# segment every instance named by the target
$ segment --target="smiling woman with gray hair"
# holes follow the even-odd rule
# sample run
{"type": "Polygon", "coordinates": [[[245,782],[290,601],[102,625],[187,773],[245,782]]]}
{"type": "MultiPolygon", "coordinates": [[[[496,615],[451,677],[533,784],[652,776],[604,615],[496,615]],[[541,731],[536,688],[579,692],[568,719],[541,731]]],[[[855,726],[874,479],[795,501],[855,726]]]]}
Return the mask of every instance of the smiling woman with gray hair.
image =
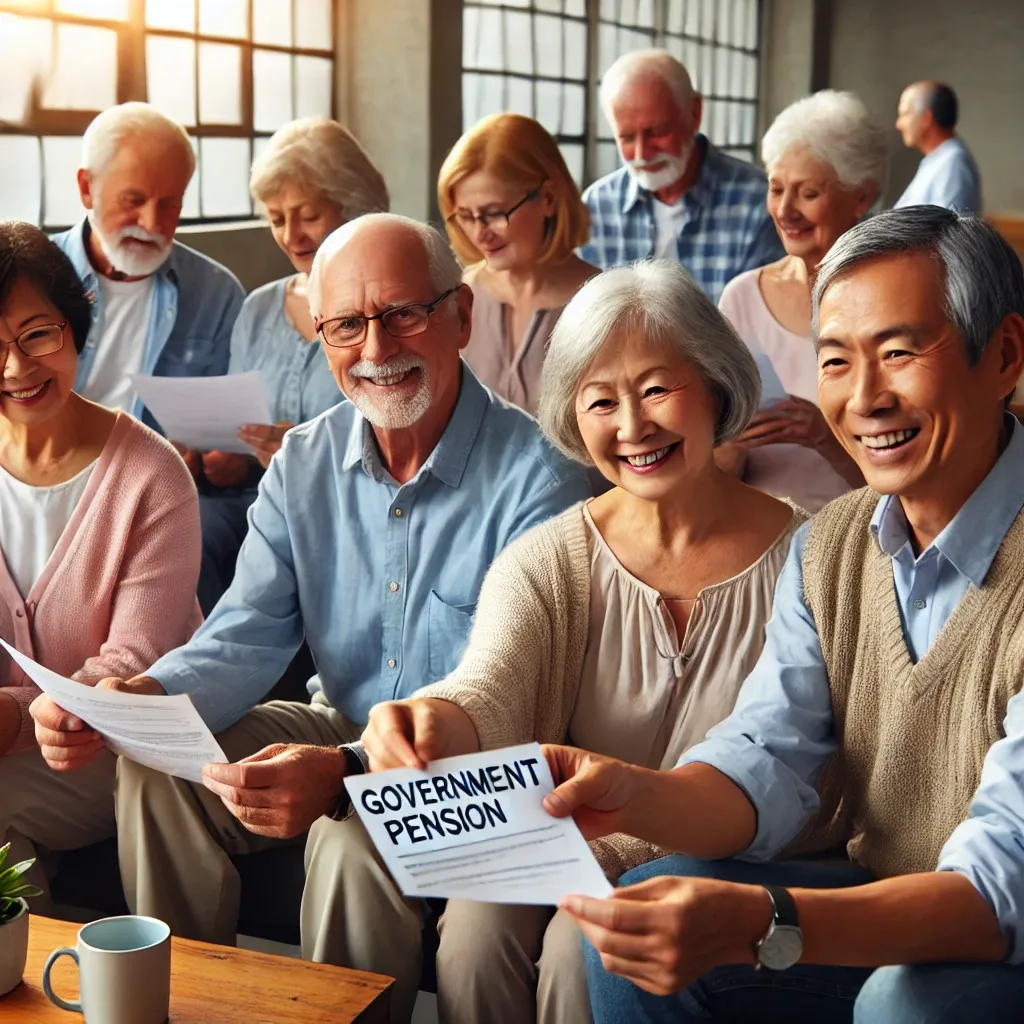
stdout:
{"type": "MultiPolygon", "coordinates": [[[[589,281],[568,304],[553,333],[543,371],[539,419],[550,440],[577,461],[597,467],[612,489],[536,528],[499,555],[484,581],[466,654],[455,672],[411,699],[374,707],[364,739],[374,768],[414,765],[437,757],[527,742],[572,742],[651,768],[667,767],[732,710],[740,683],[760,655],[775,586],[793,532],[806,515],[720,471],[713,457],[716,446],[741,432],[759,404],[757,368],[745,345],[688,273],[676,263],[656,261],[605,272],[589,281]]],[[[545,907],[516,907],[449,901],[438,956],[438,996],[443,1019],[450,1021],[585,1021],[590,1018],[577,929],[566,914],[545,907]]],[[[594,844],[596,854],[610,879],[661,854],[654,847],[621,834],[594,844]]]]}

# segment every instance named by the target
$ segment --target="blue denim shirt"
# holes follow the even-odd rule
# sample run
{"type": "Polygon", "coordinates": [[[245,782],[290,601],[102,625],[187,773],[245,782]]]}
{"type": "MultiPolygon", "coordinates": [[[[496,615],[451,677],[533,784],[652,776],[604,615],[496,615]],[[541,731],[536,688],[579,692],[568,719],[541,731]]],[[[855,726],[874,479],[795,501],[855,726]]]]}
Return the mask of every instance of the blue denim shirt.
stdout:
{"type": "MultiPolygon", "coordinates": [[[[770,263],[786,254],[766,208],[767,179],[763,171],[749,163],[726,155],[698,134],[696,144],[707,148],[697,181],[682,197],[685,213],[677,243],[677,258],[716,304],[727,282],[740,273],[770,263]]],[[[604,269],[652,257],[655,247],[656,228],[651,193],[640,187],[625,166],[591,184],[582,195],[590,210],[590,241],[580,249],[580,256],[604,269]]]]}
{"type": "Polygon", "coordinates": [[[286,316],[283,306],[289,277],[260,286],[247,296],[232,330],[229,374],[257,370],[261,372],[268,398],[271,420],[299,424],[312,419],[343,400],[344,395],[332,373],[319,341],[307,342],[286,316]]]}
{"type": "MultiPolygon", "coordinates": [[[[765,861],[780,852],[819,805],[815,784],[826,759],[836,748],[827,671],[812,614],[803,598],[802,558],[809,523],[797,531],[778,585],[761,658],[743,685],[733,713],[683,756],[680,765],[699,761],[716,767],[745,791],[758,813],[757,834],[745,857],[765,861]]],[[[896,498],[881,497],[870,527],[882,550],[893,559],[893,577],[908,647],[918,660],[927,651],[970,586],[980,587],[1006,534],[1024,504],[1024,429],[1014,421],[1010,442],[993,469],[935,541],[915,559],[902,506],[896,498]]],[[[964,873],[989,903],[1009,941],[1011,962],[1024,964],[1024,692],[1010,699],[1003,724],[1005,736],[989,749],[968,819],[956,828],[941,851],[937,868],[964,873]]]]}
{"type": "Polygon", "coordinates": [[[184,646],[162,657],[149,672],[170,693],[189,693],[204,720],[217,732],[236,722],[273,687],[305,636],[318,669],[309,690],[358,724],[364,723],[373,704],[405,696],[451,672],[460,660],[484,574],[497,554],[515,537],[591,494],[585,473],[550,446],[534,420],[486,390],[463,363],[461,391],[451,419],[435,449],[413,479],[400,486],[383,467],[370,425],[349,401],[290,431],[260,484],[232,584],[199,631],[184,646]]]}
{"type": "MultiPolygon", "coordinates": [[[[232,327],[243,302],[244,292],[239,282],[229,270],[206,256],[174,241],[170,255],[154,275],[154,294],[149,322],[145,331],[145,349],[140,371],[159,376],[211,376],[224,374],[228,367],[232,327]]],[[[83,232],[86,224],[84,220],[73,228],[53,236],[53,240],[69,257],[92,300],[92,325],[84,348],[79,356],[75,390],[80,392],[89,380],[98,344],[102,310],[96,272],[88,260],[83,232]]],[[[160,428],[137,400],[131,412],[156,430],[160,428]]]]}

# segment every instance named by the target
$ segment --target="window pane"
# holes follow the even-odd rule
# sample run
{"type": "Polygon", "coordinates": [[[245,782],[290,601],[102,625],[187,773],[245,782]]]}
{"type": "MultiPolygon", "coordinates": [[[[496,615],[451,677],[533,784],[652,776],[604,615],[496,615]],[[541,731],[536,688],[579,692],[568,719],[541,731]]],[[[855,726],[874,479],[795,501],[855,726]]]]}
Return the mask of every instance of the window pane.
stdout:
{"type": "Polygon", "coordinates": [[[59,12],[113,20],[123,20],[127,18],[128,10],[128,0],[57,0],[56,9],[59,12]]]}
{"type": "Polygon", "coordinates": [[[570,172],[578,185],[582,183],[584,166],[584,147],[580,144],[564,143],[560,145],[560,149],[568,167],[570,172]]]}
{"type": "Polygon", "coordinates": [[[469,31],[464,42],[464,50],[467,54],[466,63],[472,67],[500,70],[504,68],[503,53],[504,32],[501,11],[479,10],[467,9],[467,16],[476,15],[471,21],[469,31]]]}
{"type": "Polygon", "coordinates": [[[117,55],[117,35],[115,30],[59,23],[56,30],[56,51],[52,74],[43,95],[43,105],[49,108],[94,111],[101,111],[116,103],[117,55]]]}
{"type": "Polygon", "coordinates": [[[272,132],[292,119],[292,58],[290,54],[273,51],[255,50],[253,56],[254,130],[272,132]]]}
{"type": "Polygon", "coordinates": [[[468,76],[472,80],[467,84],[472,97],[466,105],[464,115],[464,130],[468,130],[482,118],[488,114],[500,112],[506,107],[505,101],[504,80],[501,75],[480,75],[468,76]],[[469,120],[471,113],[473,119],[469,120]]]}
{"type": "Polygon", "coordinates": [[[530,80],[510,77],[505,80],[506,96],[506,102],[505,109],[510,112],[517,113],[530,117],[534,116],[534,107],[533,84],[530,80]]]}
{"type": "Polygon", "coordinates": [[[174,120],[187,127],[196,125],[196,101],[195,78],[196,45],[194,40],[155,35],[147,35],[146,43],[147,98],[148,102],[174,120]]]}
{"type": "Polygon", "coordinates": [[[643,27],[653,28],[655,23],[654,14],[654,0],[638,0],[637,7],[636,24],[643,27]]]}
{"type": "Polygon", "coordinates": [[[206,124],[240,124],[242,120],[241,77],[241,48],[230,44],[210,43],[199,43],[199,122],[206,124]]]}
{"type": "Polygon", "coordinates": [[[564,134],[582,136],[585,132],[585,101],[586,91],[583,86],[566,85],[563,92],[563,121],[562,130],[564,134]]]}
{"type": "Polygon", "coordinates": [[[564,25],[565,39],[565,76],[581,80],[586,80],[587,42],[587,26],[583,23],[571,21],[566,21],[564,25]]]}
{"type": "Polygon", "coordinates": [[[248,9],[247,0],[199,0],[199,33],[210,35],[246,38],[248,29],[247,21],[248,9]]]}
{"type": "Polygon", "coordinates": [[[505,29],[507,34],[505,41],[505,58],[504,67],[508,70],[526,74],[533,74],[533,55],[531,41],[531,27],[532,15],[525,13],[505,11],[505,29]]]}
{"type": "Polygon", "coordinates": [[[200,215],[199,188],[200,175],[198,167],[199,163],[199,152],[198,141],[194,136],[190,136],[190,142],[196,157],[196,170],[191,179],[183,197],[181,217],[187,219],[199,219],[200,215]]]}
{"type": "Polygon", "coordinates": [[[253,164],[262,155],[270,141],[268,137],[255,137],[253,140],[253,164]]]}
{"type": "Polygon", "coordinates": [[[3,85],[0,89],[0,121],[16,124],[21,123],[25,117],[34,82],[48,75],[51,64],[52,36],[49,21],[39,18],[25,18],[0,13],[0,66],[3,70],[3,85]]]}
{"type": "Polygon", "coordinates": [[[554,82],[537,81],[537,95],[536,118],[552,135],[559,135],[566,131],[563,124],[563,110],[562,85],[554,82]]]}
{"type": "Polygon", "coordinates": [[[248,187],[250,160],[250,143],[248,139],[223,138],[202,138],[200,142],[200,186],[202,215],[206,218],[248,215],[252,211],[248,187]]]}
{"type": "Polygon", "coordinates": [[[684,29],[684,0],[667,0],[668,4],[666,27],[668,32],[678,34],[682,33],[684,29]]]}
{"type": "Polygon", "coordinates": [[[39,141],[35,137],[0,135],[0,219],[19,219],[38,225],[40,220],[41,188],[42,174],[39,141]]]}
{"type": "Polygon", "coordinates": [[[534,19],[534,36],[537,55],[537,74],[560,78],[563,74],[562,61],[563,48],[562,41],[562,19],[537,14],[534,19]]]}
{"type": "Polygon", "coordinates": [[[586,0],[565,0],[565,13],[573,16],[582,18],[586,16],[586,0]]]}
{"type": "Polygon", "coordinates": [[[599,142],[597,149],[597,160],[596,175],[600,177],[612,172],[620,166],[620,159],[617,147],[613,142],[599,142]]]}
{"type": "Polygon", "coordinates": [[[331,15],[331,0],[300,0],[295,5],[295,45],[299,47],[332,50],[334,45],[331,15]]]}
{"type": "Polygon", "coordinates": [[[44,137],[42,141],[44,194],[45,198],[44,224],[49,227],[69,226],[77,222],[83,213],[76,181],[76,174],[81,158],[81,138],[71,137],[44,137]]]}
{"type": "Polygon", "coordinates": [[[253,0],[253,38],[255,42],[287,46],[292,46],[292,0],[253,0]]]}
{"type": "Polygon", "coordinates": [[[295,117],[319,116],[330,117],[332,113],[332,102],[334,90],[333,61],[324,58],[304,56],[295,56],[295,70],[296,86],[295,93],[295,117]]]}
{"type": "Polygon", "coordinates": [[[147,27],[171,29],[190,32],[195,32],[195,0],[146,0],[145,18],[147,27]]]}

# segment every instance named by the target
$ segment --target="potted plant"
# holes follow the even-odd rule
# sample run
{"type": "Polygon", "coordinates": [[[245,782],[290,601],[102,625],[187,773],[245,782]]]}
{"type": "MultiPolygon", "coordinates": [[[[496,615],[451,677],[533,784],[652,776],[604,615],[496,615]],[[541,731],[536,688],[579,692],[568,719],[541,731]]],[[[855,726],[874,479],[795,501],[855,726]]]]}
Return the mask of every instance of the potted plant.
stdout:
{"type": "Polygon", "coordinates": [[[29,929],[28,907],[25,898],[41,895],[41,890],[27,882],[24,876],[34,863],[34,859],[25,860],[9,867],[5,867],[10,848],[10,842],[0,849],[0,996],[7,994],[19,984],[24,973],[27,958],[29,929]]]}

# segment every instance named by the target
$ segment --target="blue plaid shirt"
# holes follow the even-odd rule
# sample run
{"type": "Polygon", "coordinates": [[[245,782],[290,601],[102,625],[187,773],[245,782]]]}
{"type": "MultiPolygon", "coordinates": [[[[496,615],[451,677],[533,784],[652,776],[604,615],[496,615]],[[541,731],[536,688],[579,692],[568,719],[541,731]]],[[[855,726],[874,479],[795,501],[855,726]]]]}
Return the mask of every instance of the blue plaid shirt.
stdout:
{"type": "MultiPolygon", "coordinates": [[[[740,273],[775,261],[785,254],[765,205],[767,183],[765,174],[753,165],[724,154],[699,133],[696,143],[705,153],[697,181],[682,197],[685,213],[677,243],[677,258],[716,304],[727,282],[740,273]]],[[[651,193],[640,187],[625,166],[589,185],[583,197],[591,213],[591,240],[580,251],[580,256],[604,269],[651,257],[655,249],[655,224],[651,193]]]]}

